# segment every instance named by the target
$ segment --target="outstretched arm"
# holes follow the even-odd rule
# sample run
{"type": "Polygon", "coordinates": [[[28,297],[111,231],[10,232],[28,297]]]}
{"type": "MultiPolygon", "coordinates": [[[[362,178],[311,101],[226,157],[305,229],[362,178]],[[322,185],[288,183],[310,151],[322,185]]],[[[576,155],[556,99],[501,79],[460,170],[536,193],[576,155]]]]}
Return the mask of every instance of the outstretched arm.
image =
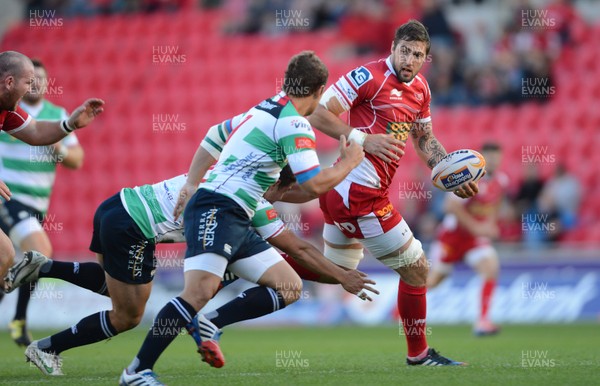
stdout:
{"type": "MultiPolygon", "coordinates": [[[[353,140],[364,147],[365,151],[378,157],[387,162],[394,160],[398,160],[404,153],[405,143],[397,139],[391,134],[367,134],[357,129],[354,129],[342,121],[339,117],[345,110],[335,97],[331,97],[325,106],[319,105],[315,111],[307,118],[312,126],[318,130],[331,137],[337,139],[342,135],[346,136],[349,140],[353,140]]],[[[322,98],[326,98],[329,95],[326,93],[322,98]]]]}
{"type": "Polygon", "coordinates": [[[37,121],[33,119],[25,128],[11,135],[22,141],[31,145],[36,146],[51,145],[59,141],[71,132],[89,125],[94,120],[96,116],[103,112],[104,101],[97,99],[88,99],[84,104],[77,108],[68,119],[61,121],[37,121]]]}
{"type": "MultiPolygon", "coordinates": [[[[299,238],[292,232],[286,229],[276,236],[268,239],[269,243],[283,251],[296,260],[299,264],[322,276],[318,282],[336,284],[341,284],[346,291],[352,294],[357,294],[363,290],[367,290],[376,294],[380,293],[368,284],[376,284],[363,273],[355,270],[346,270],[337,266],[325,258],[320,251],[308,242],[299,238]]],[[[372,300],[367,295],[366,300],[372,300]]]]}

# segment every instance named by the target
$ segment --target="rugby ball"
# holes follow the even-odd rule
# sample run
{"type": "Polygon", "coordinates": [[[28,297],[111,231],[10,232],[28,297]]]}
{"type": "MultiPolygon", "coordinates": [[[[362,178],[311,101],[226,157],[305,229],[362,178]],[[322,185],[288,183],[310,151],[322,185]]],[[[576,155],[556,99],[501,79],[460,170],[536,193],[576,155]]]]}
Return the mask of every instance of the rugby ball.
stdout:
{"type": "Polygon", "coordinates": [[[447,192],[454,191],[462,185],[471,181],[477,182],[483,176],[485,169],[485,160],[483,156],[476,151],[468,149],[462,149],[447,154],[432,170],[431,178],[435,187],[447,192]]]}

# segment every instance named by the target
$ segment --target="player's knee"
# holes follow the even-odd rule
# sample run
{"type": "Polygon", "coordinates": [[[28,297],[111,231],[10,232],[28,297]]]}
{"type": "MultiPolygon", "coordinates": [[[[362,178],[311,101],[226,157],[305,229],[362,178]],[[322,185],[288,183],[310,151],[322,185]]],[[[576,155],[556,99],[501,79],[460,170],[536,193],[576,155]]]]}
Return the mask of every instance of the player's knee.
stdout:
{"type": "MultiPolygon", "coordinates": [[[[421,253],[421,257],[413,263],[406,265],[397,270],[400,274],[403,281],[412,286],[419,287],[428,286],[429,263],[424,254],[425,253],[421,253]]],[[[437,285],[431,278],[430,284],[437,285]]]]}
{"type": "Polygon", "coordinates": [[[426,286],[428,278],[428,269],[427,264],[421,264],[418,262],[410,266],[410,274],[403,277],[403,280],[412,286],[419,287],[426,286]]]}
{"type": "Polygon", "coordinates": [[[286,306],[291,304],[295,302],[301,298],[303,285],[301,280],[298,276],[298,279],[284,282],[279,288],[275,289],[280,293],[283,298],[285,302],[286,306]]]}
{"type": "Polygon", "coordinates": [[[186,286],[180,297],[190,304],[196,311],[200,309],[213,298],[217,291],[220,283],[220,279],[215,279],[211,277],[210,280],[199,281],[190,287],[186,282],[186,286]]]}
{"type": "Polygon", "coordinates": [[[144,310],[143,309],[115,310],[111,312],[111,323],[118,333],[124,332],[134,328],[139,325],[142,319],[144,310]]]}
{"type": "Polygon", "coordinates": [[[488,258],[482,261],[482,267],[480,270],[482,276],[485,280],[496,279],[499,273],[499,264],[496,258],[488,258]]]}

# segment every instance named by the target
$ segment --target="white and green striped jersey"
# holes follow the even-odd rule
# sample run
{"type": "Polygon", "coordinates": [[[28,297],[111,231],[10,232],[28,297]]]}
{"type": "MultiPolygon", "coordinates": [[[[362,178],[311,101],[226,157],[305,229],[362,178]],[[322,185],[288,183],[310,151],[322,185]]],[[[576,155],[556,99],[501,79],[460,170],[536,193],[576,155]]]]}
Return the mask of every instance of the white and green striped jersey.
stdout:
{"type": "MultiPolygon", "coordinates": [[[[21,141],[2,131],[0,135],[0,180],[4,181],[12,193],[12,198],[45,214],[48,208],[50,196],[55,179],[57,156],[51,146],[33,146],[21,141]]],[[[66,110],[44,99],[40,104],[33,106],[21,102],[20,107],[37,120],[60,120],[68,118],[66,110]]],[[[63,145],[70,146],[78,144],[77,138],[73,132],[62,140],[63,145]]]]}
{"type": "MultiPolygon", "coordinates": [[[[175,222],[173,212],[179,192],[186,181],[187,177],[185,174],[151,185],[144,185],[139,187],[122,189],[120,193],[121,200],[128,213],[140,228],[147,239],[154,239],[156,243],[167,242],[184,242],[182,216],[175,222]]],[[[284,228],[284,224],[271,204],[262,197],[257,207],[255,215],[252,221],[252,225],[262,238],[267,239],[278,235],[284,228]]]]}
{"type": "MultiPolygon", "coordinates": [[[[298,113],[291,101],[283,91],[274,97],[262,102],[245,113],[221,124],[221,129],[214,130],[219,137],[228,131],[229,135],[222,149],[220,158],[205,182],[201,183],[200,188],[223,194],[238,203],[246,212],[251,219],[264,192],[279,178],[281,170],[288,162],[300,185],[320,173],[319,159],[316,152],[315,135],[308,121],[298,113]]],[[[203,145],[205,149],[219,150],[220,144],[215,141],[215,135],[204,138],[203,145]]]]}
{"type": "Polygon", "coordinates": [[[183,235],[182,216],[175,222],[173,213],[178,197],[179,193],[187,178],[185,174],[179,176],[150,185],[144,185],[132,188],[125,188],[121,190],[120,195],[121,200],[126,210],[139,227],[144,235],[148,239],[155,239],[157,243],[170,241],[173,242],[180,242],[184,241],[183,235]]]}

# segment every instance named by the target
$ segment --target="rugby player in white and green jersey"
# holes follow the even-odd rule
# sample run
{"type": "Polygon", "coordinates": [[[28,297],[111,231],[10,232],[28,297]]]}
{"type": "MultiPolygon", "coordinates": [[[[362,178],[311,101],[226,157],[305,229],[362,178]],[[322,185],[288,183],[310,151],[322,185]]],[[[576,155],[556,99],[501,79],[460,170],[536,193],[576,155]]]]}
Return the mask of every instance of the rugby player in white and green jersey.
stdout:
{"type": "MultiPolygon", "coordinates": [[[[186,182],[185,174],[156,184],[124,189],[101,204],[94,218],[94,233],[90,249],[95,252],[104,266],[106,282],[113,305],[113,310],[105,311],[89,316],[78,323],[74,329],[68,329],[52,336],[32,343],[25,353],[43,372],[49,374],[48,369],[52,369],[52,374],[61,374],[58,354],[65,350],[105,339],[137,326],[142,315],[149,295],[156,264],[153,254],[156,242],[177,242],[183,239],[181,222],[174,215],[178,192],[186,182]]],[[[314,246],[298,238],[290,231],[286,229],[269,202],[261,198],[251,224],[259,233],[284,251],[315,271],[321,272],[326,282],[341,283],[348,292],[356,293],[374,283],[357,271],[345,271],[328,262],[314,246]]],[[[243,118],[238,116],[210,129],[198,152],[203,164],[202,175],[220,154],[212,144],[222,149],[229,133],[222,139],[218,131],[243,118]]],[[[44,274],[44,268],[29,267],[30,272],[34,270],[42,277],[66,278],[64,276],[44,274]]],[[[278,199],[282,191],[280,183],[276,183],[271,190],[271,199],[278,199]]],[[[15,281],[10,284],[13,288],[22,284],[19,273],[14,273],[15,281]]],[[[70,278],[72,283],[93,290],[87,284],[78,279],[70,278]]],[[[274,311],[272,306],[262,314],[274,311]]],[[[276,292],[272,288],[270,297],[276,292]]]]}
{"type": "MultiPolygon", "coordinates": [[[[49,205],[50,197],[54,183],[57,164],[61,164],[70,169],[78,169],[82,166],[84,153],[74,133],[68,135],[56,144],[45,146],[32,146],[8,134],[4,131],[0,131],[0,180],[4,181],[12,193],[11,200],[0,205],[0,227],[10,238],[14,246],[23,251],[36,250],[47,256],[52,256],[52,245],[42,225],[49,205]]],[[[34,80],[28,93],[24,96],[18,106],[37,121],[61,121],[67,119],[68,115],[65,109],[52,103],[45,98],[48,88],[48,77],[44,65],[38,60],[32,60],[34,71],[34,80]]],[[[20,289],[14,317],[9,326],[12,338],[18,345],[27,346],[32,342],[26,327],[26,313],[30,297],[30,291],[36,285],[33,281],[31,285],[20,289]]]]}
{"type": "MultiPolygon", "coordinates": [[[[351,141],[347,148],[345,138],[341,137],[341,160],[332,167],[321,170],[315,148],[315,136],[305,116],[314,111],[324,90],[328,75],[326,67],[313,52],[303,52],[291,58],[285,73],[282,92],[274,97],[267,99],[249,110],[238,125],[234,127],[223,149],[221,157],[206,181],[191,198],[184,212],[184,223],[187,248],[184,264],[184,291],[164,306],[155,319],[155,325],[167,318],[174,327],[183,327],[192,321],[192,317],[213,297],[219,286],[226,268],[238,276],[275,290],[273,295],[267,291],[260,295],[277,301],[282,306],[296,301],[300,296],[302,285],[301,279],[273,248],[250,229],[251,220],[264,193],[278,178],[283,166],[289,164],[297,179],[300,187],[315,197],[337,185],[364,157],[361,146],[351,141]]],[[[152,368],[160,355],[176,336],[172,334],[159,335],[149,333],[139,352],[130,365],[121,375],[120,384],[158,384],[152,368]]],[[[186,184],[195,189],[203,176],[194,156],[186,184]]]]}

